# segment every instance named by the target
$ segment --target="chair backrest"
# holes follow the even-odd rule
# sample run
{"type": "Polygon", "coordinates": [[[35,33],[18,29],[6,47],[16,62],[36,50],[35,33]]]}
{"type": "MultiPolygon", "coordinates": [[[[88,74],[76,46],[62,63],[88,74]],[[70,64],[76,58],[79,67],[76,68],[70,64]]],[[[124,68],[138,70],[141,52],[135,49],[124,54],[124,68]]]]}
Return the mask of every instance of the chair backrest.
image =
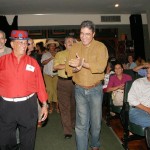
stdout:
{"type": "Polygon", "coordinates": [[[123,144],[126,150],[127,148],[128,150],[128,144],[129,140],[133,140],[134,138],[131,137],[131,139],[128,137],[130,137],[129,135],[129,131],[133,133],[134,135],[143,136],[144,136],[144,132],[145,134],[144,130],[146,129],[140,126],[130,122],[129,119],[129,112],[130,108],[128,100],[128,94],[133,82],[134,81],[128,81],[127,83],[126,81],[124,92],[124,101],[122,109],[120,113],[121,122],[123,126],[124,132],[123,136],[124,134],[123,140],[124,138],[123,144]]]}
{"type": "Polygon", "coordinates": [[[124,69],[123,73],[127,74],[131,76],[134,81],[135,78],[135,72],[131,69],[124,69]]]}
{"type": "Polygon", "coordinates": [[[134,80],[130,81],[127,81],[124,88],[124,95],[123,102],[127,102],[128,94],[129,91],[132,85],[133,81],[134,80]]]}
{"type": "Polygon", "coordinates": [[[129,116],[129,109],[130,107],[128,102],[127,101],[128,97],[128,93],[130,89],[133,82],[134,81],[127,81],[124,88],[124,92],[123,105],[122,109],[120,113],[120,118],[124,129],[127,130],[128,126],[129,116]]]}
{"type": "Polygon", "coordinates": [[[150,127],[147,127],[145,130],[146,141],[149,149],[150,147],[150,127]]]}
{"type": "Polygon", "coordinates": [[[135,79],[142,78],[144,76],[139,75],[138,72],[135,72],[135,79]]]}

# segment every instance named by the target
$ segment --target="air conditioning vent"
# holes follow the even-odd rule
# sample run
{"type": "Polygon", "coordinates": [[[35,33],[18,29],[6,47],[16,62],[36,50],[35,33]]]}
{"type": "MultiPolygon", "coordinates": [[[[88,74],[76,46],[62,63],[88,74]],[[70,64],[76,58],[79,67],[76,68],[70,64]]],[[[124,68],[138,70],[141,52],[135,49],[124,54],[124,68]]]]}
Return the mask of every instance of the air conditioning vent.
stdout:
{"type": "Polygon", "coordinates": [[[121,22],[121,17],[119,16],[101,16],[101,22],[121,22]]]}

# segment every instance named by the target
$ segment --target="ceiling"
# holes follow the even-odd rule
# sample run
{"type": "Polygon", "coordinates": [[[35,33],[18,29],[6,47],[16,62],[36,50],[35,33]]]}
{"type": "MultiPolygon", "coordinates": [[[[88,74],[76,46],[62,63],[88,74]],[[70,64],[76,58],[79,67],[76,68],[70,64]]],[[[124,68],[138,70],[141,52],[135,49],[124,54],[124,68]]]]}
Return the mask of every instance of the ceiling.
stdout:
{"type": "Polygon", "coordinates": [[[0,14],[3,15],[10,15],[29,14],[129,14],[146,13],[147,10],[150,10],[150,7],[149,0],[10,0],[0,0],[0,14]],[[115,3],[119,3],[120,7],[116,8],[114,7],[115,3]]]}

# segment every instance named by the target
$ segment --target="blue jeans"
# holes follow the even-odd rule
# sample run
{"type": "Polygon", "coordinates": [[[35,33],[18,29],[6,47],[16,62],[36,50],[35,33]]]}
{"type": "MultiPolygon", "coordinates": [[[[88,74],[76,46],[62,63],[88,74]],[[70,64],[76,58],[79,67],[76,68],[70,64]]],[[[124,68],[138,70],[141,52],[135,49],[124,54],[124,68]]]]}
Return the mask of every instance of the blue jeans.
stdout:
{"type": "Polygon", "coordinates": [[[150,125],[150,114],[145,111],[142,110],[137,108],[131,108],[129,112],[129,118],[130,122],[134,123],[143,127],[149,127],[150,125]]]}
{"type": "Polygon", "coordinates": [[[77,150],[88,150],[88,144],[89,130],[90,128],[91,138],[91,147],[100,147],[100,132],[101,128],[102,110],[102,103],[103,97],[102,86],[101,84],[96,87],[92,88],[88,90],[81,87],[77,85],[75,87],[76,108],[76,124],[75,129],[77,146],[77,150]]]}

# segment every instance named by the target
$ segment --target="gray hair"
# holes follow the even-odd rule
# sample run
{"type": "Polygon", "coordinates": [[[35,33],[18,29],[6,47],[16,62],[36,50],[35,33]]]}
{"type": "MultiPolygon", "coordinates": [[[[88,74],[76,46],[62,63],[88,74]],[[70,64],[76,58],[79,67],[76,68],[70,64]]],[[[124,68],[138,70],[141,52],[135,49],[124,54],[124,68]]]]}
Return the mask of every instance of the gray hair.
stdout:
{"type": "Polygon", "coordinates": [[[92,21],[86,20],[87,21],[83,21],[80,26],[80,30],[81,28],[85,28],[85,27],[91,30],[92,30],[93,34],[95,31],[95,25],[92,21]]]}
{"type": "Polygon", "coordinates": [[[74,40],[76,39],[72,36],[66,36],[64,40],[64,43],[65,45],[68,38],[72,38],[74,40]]]}
{"type": "Polygon", "coordinates": [[[3,37],[5,40],[6,36],[6,35],[4,31],[0,30],[0,33],[3,34],[3,37]]]}

